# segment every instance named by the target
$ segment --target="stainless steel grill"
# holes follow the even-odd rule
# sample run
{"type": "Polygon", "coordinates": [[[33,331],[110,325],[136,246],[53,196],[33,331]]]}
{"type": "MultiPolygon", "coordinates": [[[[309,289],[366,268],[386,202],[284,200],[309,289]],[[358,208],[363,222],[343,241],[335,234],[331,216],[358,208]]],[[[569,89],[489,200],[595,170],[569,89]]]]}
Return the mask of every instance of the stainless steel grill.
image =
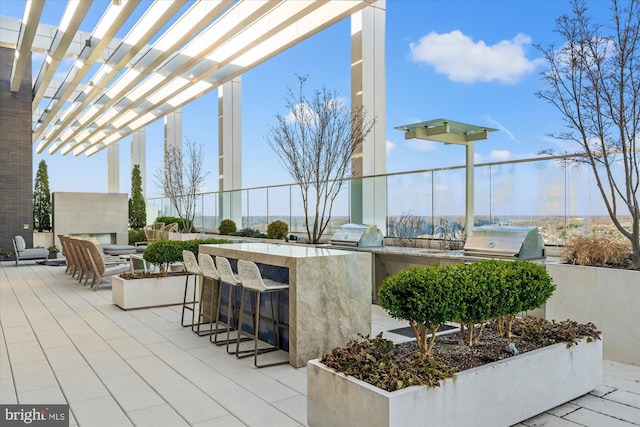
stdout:
{"type": "Polygon", "coordinates": [[[529,260],[545,258],[545,253],[544,244],[537,227],[511,226],[484,226],[475,228],[470,234],[464,246],[463,252],[465,256],[495,258],[518,259],[525,259],[529,260]]]}
{"type": "Polygon", "coordinates": [[[383,237],[381,232],[376,225],[368,225],[348,223],[338,227],[329,243],[330,247],[342,249],[352,249],[364,247],[379,247],[383,246],[383,237]]]}

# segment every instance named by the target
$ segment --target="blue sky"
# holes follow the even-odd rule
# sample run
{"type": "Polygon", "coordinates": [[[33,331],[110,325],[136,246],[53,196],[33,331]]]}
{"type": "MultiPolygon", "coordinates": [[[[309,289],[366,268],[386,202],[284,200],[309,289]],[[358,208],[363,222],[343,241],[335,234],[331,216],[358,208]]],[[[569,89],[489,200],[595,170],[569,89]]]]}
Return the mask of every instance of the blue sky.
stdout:
{"type": "MultiPolygon", "coordinates": [[[[464,148],[425,141],[405,140],[396,126],[438,118],[442,118],[501,129],[487,140],[476,143],[476,163],[532,157],[543,148],[555,148],[563,151],[572,149],[550,139],[547,134],[562,130],[563,123],[555,109],[534,95],[542,87],[539,73],[545,68],[540,52],[535,49],[534,44],[562,43],[553,31],[555,18],[571,11],[568,0],[435,0],[423,1],[387,0],[386,30],[387,126],[387,172],[393,172],[464,164],[464,148]]],[[[295,74],[308,75],[308,89],[327,87],[348,98],[350,93],[350,23],[348,18],[243,75],[242,118],[243,160],[243,187],[291,183],[265,138],[269,127],[274,125],[276,112],[284,114],[284,98],[287,88],[297,86],[295,74]]],[[[48,164],[51,191],[107,192],[107,170],[106,149],[91,157],[54,154],[34,154],[34,174],[41,159],[48,164]]],[[[217,191],[217,91],[213,91],[183,108],[183,136],[204,146],[208,175],[203,190],[217,191]]],[[[163,125],[161,119],[147,127],[147,197],[159,196],[152,175],[162,165],[163,125]]],[[[120,141],[120,190],[127,193],[130,188],[130,136],[120,141]]],[[[64,2],[48,0],[41,22],[57,25],[64,7],[64,2]]],[[[24,4],[23,0],[4,0],[0,5],[0,15],[22,18],[24,4]]],[[[609,1],[588,1],[591,16],[603,18],[608,16],[609,1]]],[[[89,13],[105,8],[107,1],[97,1],[89,13]]]]}

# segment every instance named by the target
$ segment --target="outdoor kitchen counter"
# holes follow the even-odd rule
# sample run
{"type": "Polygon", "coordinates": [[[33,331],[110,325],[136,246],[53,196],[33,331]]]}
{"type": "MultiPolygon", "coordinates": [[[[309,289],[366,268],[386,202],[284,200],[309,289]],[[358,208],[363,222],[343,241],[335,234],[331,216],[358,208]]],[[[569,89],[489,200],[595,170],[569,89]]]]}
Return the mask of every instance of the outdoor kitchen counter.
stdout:
{"type": "Polygon", "coordinates": [[[303,245],[292,245],[265,243],[235,243],[218,245],[200,245],[199,251],[214,256],[223,256],[230,259],[251,261],[262,264],[288,268],[289,287],[289,363],[295,367],[305,367],[308,360],[319,357],[336,347],[343,346],[351,339],[357,338],[358,334],[367,335],[371,334],[371,303],[373,264],[371,253],[322,248],[303,245]]]}

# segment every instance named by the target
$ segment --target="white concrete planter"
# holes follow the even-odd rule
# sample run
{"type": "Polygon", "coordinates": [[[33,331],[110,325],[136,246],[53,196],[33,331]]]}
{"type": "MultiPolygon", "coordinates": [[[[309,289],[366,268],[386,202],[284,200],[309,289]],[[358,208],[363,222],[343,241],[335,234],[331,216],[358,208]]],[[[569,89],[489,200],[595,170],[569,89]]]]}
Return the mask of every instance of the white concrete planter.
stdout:
{"type": "MultiPolygon", "coordinates": [[[[33,247],[37,249],[39,247],[48,249],[50,247],[54,245],[54,237],[53,232],[41,232],[33,231],[33,247]]],[[[57,247],[60,247],[59,243],[57,247]]]]}
{"type": "MultiPolygon", "coordinates": [[[[160,278],[137,279],[125,280],[116,275],[112,279],[112,302],[121,308],[126,309],[142,308],[160,306],[182,304],[184,295],[185,275],[171,276],[160,278]]],[[[187,297],[193,296],[193,288],[194,278],[190,276],[187,297]]]]}
{"type": "Polygon", "coordinates": [[[559,321],[569,318],[578,322],[593,322],[606,338],[603,351],[605,359],[627,364],[640,365],[640,330],[637,326],[640,322],[640,271],[561,264],[547,264],[546,268],[558,288],[542,308],[529,313],[534,316],[559,321]]]}
{"type": "Polygon", "coordinates": [[[187,233],[173,232],[169,232],[168,235],[168,239],[171,240],[187,241],[191,240],[200,239],[203,235],[200,233],[187,233]]]}
{"type": "Polygon", "coordinates": [[[308,425],[312,427],[349,426],[396,426],[400,427],[421,426],[459,426],[463,427],[510,426],[589,392],[601,384],[602,376],[602,341],[598,340],[590,343],[583,341],[569,348],[563,343],[543,348],[462,372],[442,382],[440,387],[435,388],[416,386],[392,392],[388,392],[328,368],[315,359],[307,364],[307,403],[308,425]]]}

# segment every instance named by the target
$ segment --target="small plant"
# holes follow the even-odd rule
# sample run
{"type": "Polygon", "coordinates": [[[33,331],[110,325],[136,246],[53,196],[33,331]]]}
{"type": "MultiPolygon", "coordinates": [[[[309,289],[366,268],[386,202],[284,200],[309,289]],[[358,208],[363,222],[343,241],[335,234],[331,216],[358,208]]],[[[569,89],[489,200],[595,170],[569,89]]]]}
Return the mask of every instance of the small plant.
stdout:
{"type": "Polygon", "coordinates": [[[245,228],[240,230],[240,231],[233,233],[234,236],[247,237],[252,237],[255,235],[260,233],[258,229],[253,229],[249,227],[245,228]]]}
{"type": "Polygon", "coordinates": [[[235,232],[236,232],[237,228],[235,223],[233,220],[229,219],[223,219],[220,223],[219,227],[218,228],[220,234],[226,235],[230,235],[235,232]]]}
{"type": "Polygon", "coordinates": [[[343,348],[336,348],[329,354],[323,356],[321,362],[329,367],[388,391],[393,391],[416,385],[422,385],[436,387],[440,385],[440,380],[453,376],[453,371],[433,357],[416,355],[412,357],[396,357],[394,342],[382,338],[382,332],[374,339],[366,337],[351,341],[343,348]]]}
{"type": "Polygon", "coordinates": [[[58,253],[60,252],[59,248],[55,245],[53,245],[47,248],[50,254],[51,253],[58,253]]]}
{"type": "Polygon", "coordinates": [[[279,220],[275,220],[268,225],[267,230],[267,237],[271,239],[284,239],[288,233],[288,224],[283,221],[279,220]]]}
{"type": "Polygon", "coordinates": [[[591,237],[583,236],[572,238],[566,245],[562,257],[567,263],[586,266],[625,266],[630,263],[632,251],[630,245],[626,242],[617,241],[605,236],[593,236],[591,237]]]}

